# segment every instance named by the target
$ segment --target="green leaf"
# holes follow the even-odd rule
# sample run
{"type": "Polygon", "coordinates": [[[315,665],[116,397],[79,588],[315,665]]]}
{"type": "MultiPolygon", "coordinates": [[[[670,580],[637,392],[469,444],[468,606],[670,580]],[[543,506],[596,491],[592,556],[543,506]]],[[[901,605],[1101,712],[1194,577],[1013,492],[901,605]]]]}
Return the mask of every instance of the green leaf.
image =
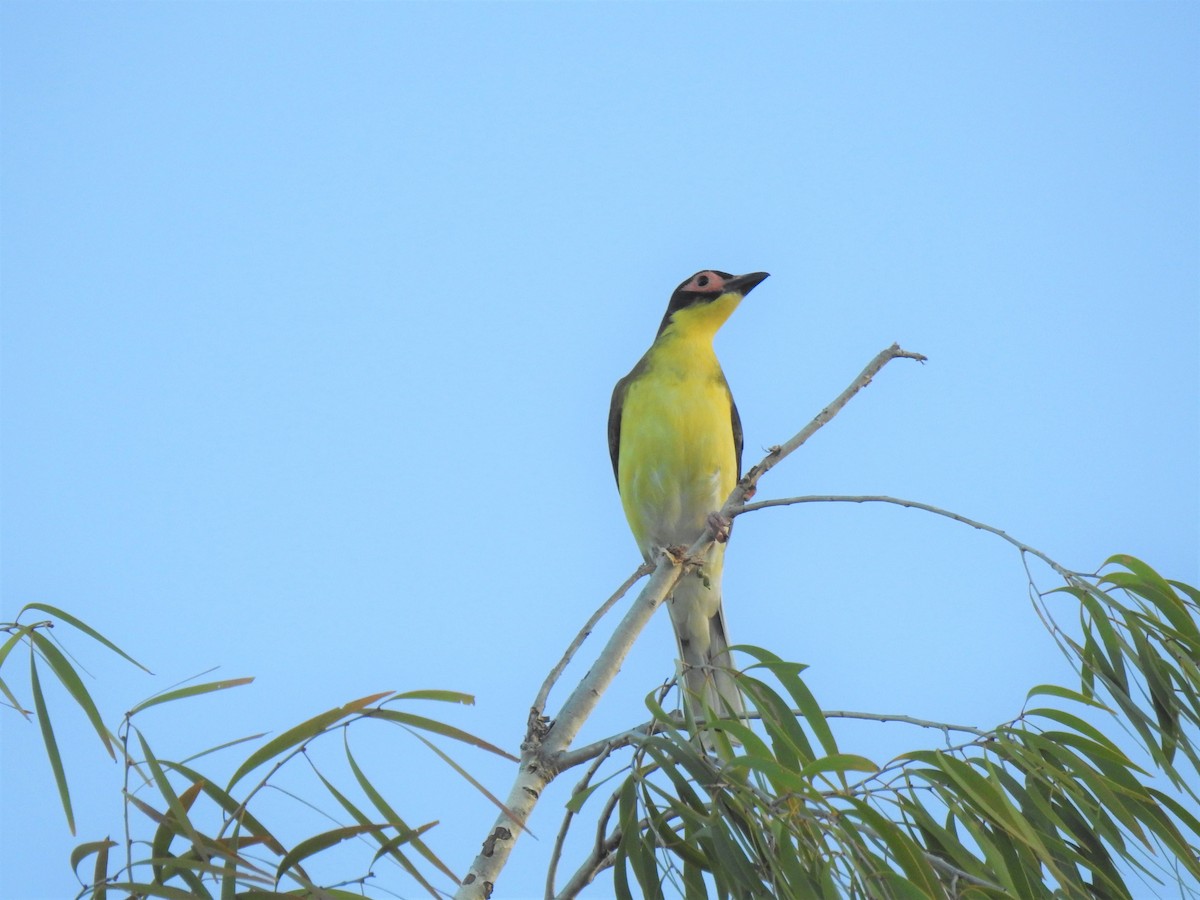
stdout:
{"type": "Polygon", "coordinates": [[[170,691],[154,696],[136,705],[126,715],[131,717],[141,711],[153,706],[189,697],[227,689],[251,683],[254,679],[250,677],[246,677],[199,684],[170,691]]]}
{"type": "MultiPolygon", "coordinates": [[[[318,769],[314,769],[315,773],[330,793],[359,824],[365,826],[371,825],[370,819],[351,801],[330,782],[318,769]]],[[[403,853],[399,852],[398,845],[387,850],[380,850],[373,859],[371,865],[385,852],[435,897],[441,896],[424,878],[416,867],[403,853]]],[[[386,848],[396,839],[387,839],[384,826],[371,829],[371,835],[381,847],[386,848]]],[[[395,830],[406,840],[415,833],[405,826],[395,830]]],[[[422,832],[436,824],[436,822],[422,826],[422,832]]],[[[389,826],[395,828],[389,821],[389,826]]]]}
{"type": "Polygon", "coordinates": [[[1107,657],[1106,661],[1111,677],[1120,686],[1123,691],[1128,692],[1128,680],[1125,672],[1121,644],[1112,625],[1107,607],[1123,608],[1101,591],[1089,585],[1085,588],[1064,588],[1058,589],[1072,594],[1079,599],[1089,614],[1089,637],[1094,633],[1098,633],[1103,643],[1107,657]]]}
{"type": "MultiPolygon", "coordinates": [[[[360,787],[374,806],[399,833],[411,830],[406,823],[386,801],[359,767],[350,749],[348,735],[344,735],[344,746],[347,760],[360,787]]],[[[455,873],[422,841],[417,837],[412,840],[413,845],[422,856],[456,884],[461,883],[455,873]]],[[[429,887],[421,876],[415,875],[423,886],[429,887]]],[[[422,832],[430,826],[422,826],[422,832]]]]}
{"type": "MultiPolygon", "coordinates": [[[[20,643],[21,639],[32,632],[32,626],[18,626],[15,631],[0,648],[0,668],[11,651],[20,643]]],[[[13,708],[28,720],[30,715],[29,711],[25,710],[20,702],[4,682],[0,678],[0,690],[5,696],[13,708]]]]}
{"type": "Polygon", "coordinates": [[[427,700],[454,703],[471,706],[475,705],[475,697],[470,694],[449,690],[425,689],[398,693],[386,702],[390,703],[403,700],[427,700]]]}
{"type": "Polygon", "coordinates": [[[945,753],[937,752],[935,756],[937,767],[950,777],[964,793],[993,821],[1007,832],[1039,851],[1044,858],[1049,858],[1041,841],[1028,824],[994,783],[980,775],[971,765],[945,753]]]}
{"type": "Polygon", "coordinates": [[[276,874],[276,884],[290,870],[299,863],[313,855],[344,841],[372,831],[389,827],[384,823],[340,827],[314,836],[302,841],[286,854],[278,867],[276,874]]]}
{"type": "Polygon", "coordinates": [[[678,733],[653,737],[644,741],[640,747],[657,765],[635,768],[629,777],[635,781],[653,787],[648,780],[652,772],[660,770],[670,779],[678,797],[685,807],[676,807],[681,815],[687,815],[689,811],[695,811],[704,817],[708,811],[706,803],[693,788],[693,781],[698,785],[710,784],[720,779],[717,770],[707,754],[701,753],[697,745],[686,735],[678,733]]]}
{"type": "Polygon", "coordinates": [[[964,846],[954,831],[937,823],[929,812],[912,796],[901,795],[899,802],[902,810],[925,836],[925,846],[936,856],[943,859],[968,874],[985,881],[989,873],[975,854],[964,846]]]}
{"type": "Polygon", "coordinates": [[[730,774],[743,771],[752,771],[757,772],[769,778],[775,791],[781,794],[805,794],[812,791],[812,785],[804,771],[797,772],[786,768],[770,757],[747,755],[741,755],[727,763],[726,769],[730,774]]]}
{"type": "Polygon", "coordinates": [[[223,870],[223,866],[209,863],[199,858],[193,852],[179,856],[169,855],[162,857],[154,857],[138,862],[142,865],[148,864],[156,871],[166,875],[156,877],[155,883],[165,883],[178,878],[188,885],[193,897],[211,900],[212,895],[205,886],[203,874],[220,874],[223,870]]]}
{"type": "Polygon", "coordinates": [[[59,680],[86,715],[110,756],[115,761],[116,755],[108,735],[108,731],[88,691],[70,663],[57,647],[50,640],[35,632],[31,632],[30,640],[50,666],[59,680]]]}
{"type": "Polygon", "coordinates": [[[1031,689],[1026,696],[1027,702],[1038,696],[1050,696],[1082,704],[1111,713],[1111,709],[1098,701],[1081,693],[1060,686],[1049,684],[1040,684],[1031,689]]]}
{"type": "Polygon", "coordinates": [[[1176,591],[1185,595],[1188,601],[1194,606],[1200,609],[1200,589],[1179,581],[1168,579],[1167,584],[1176,591]]]}
{"type": "MultiPolygon", "coordinates": [[[[0,648],[0,666],[4,666],[4,662],[15,646],[20,643],[20,639],[29,635],[35,627],[31,625],[18,625],[16,630],[0,648]]],[[[4,679],[0,678],[0,690],[11,704],[13,709],[24,716],[27,721],[29,718],[29,710],[24,708],[17,698],[4,682],[4,679]]]]}
{"type": "Polygon", "coordinates": [[[31,603],[23,607],[17,618],[27,610],[37,610],[45,613],[81,631],[93,639],[102,644],[148,674],[153,674],[150,670],[138,662],[97,631],[89,626],[81,620],[56,607],[40,603],[31,603]]]}
{"type": "Polygon", "coordinates": [[[801,770],[800,775],[805,778],[811,778],[818,774],[829,772],[835,772],[842,773],[851,771],[866,772],[875,772],[879,770],[878,766],[870,760],[860,755],[838,753],[815,760],[807,765],[801,770]]]}
{"type": "Polygon", "coordinates": [[[1167,848],[1177,861],[1185,867],[1193,877],[1200,877],[1200,856],[1179,831],[1175,823],[1170,820],[1160,806],[1149,800],[1140,805],[1139,818],[1158,838],[1167,848]]]}
{"type": "Polygon", "coordinates": [[[249,756],[235,772],[227,786],[228,791],[248,773],[272,758],[305,742],[328,730],[330,726],[351,715],[362,713],[364,708],[390,695],[394,692],[388,691],[367,696],[320,714],[290,729],[268,742],[249,756]]]}
{"type": "Polygon", "coordinates": [[[943,895],[936,875],[921,852],[921,848],[900,831],[898,827],[864,801],[857,798],[851,798],[850,803],[854,814],[886,846],[892,857],[908,879],[928,897],[937,897],[943,895]]]}
{"type": "Polygon", "coordinates": [[[31,684],[35,710],[49,761],[51,765],[60,798],[71,834],[75,835],[75,826],[68,786],[60,753],[56,742],[41,686],[36,663],[37,656],[31,644],[30,658],[31,684]]]}
{"type": "Polygon", "coordinates": [[[115,891],[126,892],[130,895],[140,897],[150,897],[163,898],[163,900],[196,900],[196,894],[192,891],[160,885],[135,882],[115,882],[109,884],[109,888],[115,891]]]}
{"type": "MultiPolygon", "coordinates": [[[[638,827],[637,804],[637,793],[635,781],[631,778],[626,780],[621,790],[618,802],[618,820],[621,830],[621,838],[619,846],[618,871],[623,872],[625,867],[619,864],[625,862],[632,868],[638,883],[642,890],[641,897],[661,900],[663,895],[657,872],[657,866],[653,851],[645,842],[638,827]]],[[[631,896],[626,881],[621,896],[631,896]]]]}
{"type": "Polygon", "coordinates": [[[70,855],[70,863],[73,871],[78,879],[78,867],[82,861],[93,854],[104,853],[104,866],[100,865],[99,860],[95,867],[96,873],[103,873],[98,875],[93,884],[107,879],[107,848],[118,846],[116,842],[107,837],[103,840],[88,842],[78,845],[73,849],[70,855]]]}
{"type": "Polygon", "coordinates": [[[161,765],[179,773],[191,783],[201,784],[203,792],[211,799],[218,804],[228,817],[251,833],[254,840],[259,840],[276,855],[282,855],[285,851],[283,845],[241,803],[196,771],[183,764],[162,760],[161,765]]]}
{"type": "MultiPolygon", "coordinates": [[[[236,896],[238,883],[237,870],[237,866],[232,858],[225,858],[224,865],[220,880],[221,892],[221,900],[236,900],[236,896]]],[[[234,836],[236,841],[236,829],[234,836]]]]}
{"type": "Polygon", "coordinates": [[[95,866],[93,870],[92,895],[93,900],[106,900],[107,894],[107,885],[109,848],[117,844],[109,840],[101,843],[97,850],[95,866]]]}
{"type": "Polygon", "coordinates": [[[237,900],[280,900],[280,898],[313,898],[313,900],[363,900],[363,894],[357,890],[353,892],[331,888],[302,887],[295,890],[283,892],[275,891],[251,890],[245,891],[237,895],[237,900]]]}
{"type": "Polygon", "coordinates": [[[763,682],[744,675],[739,680],[745,693],[759,712],[763,725],[767,732],[774,755],[785,768],[797,771],[815,758],[816,754],[798,719],[784,699],[763,682]]]}
{"type": "MultiPolygon", "coordinates": [[[[194,845],[199,843],[199,837],[189,818],[187,808],[170,784],[169,780],[141,732],[135,729],[143,755],[159,793],[167,803],[170,811],[169,822],[165,827],[186,837],[194,845]]],[[[195,795],[193,791],[191,795],[193,800],[195,795]]],[[[160,842],[156,837],[155,844],[160,842]]]]}
{"type": "Polygon", "coordinates": [[[1200,838],[1200,821],[1174,798],[1154,788],[1148,788],[1149,794],[1160,803],[1168,808],[1181,822],[1187,826],[1196,838],[1200,838]]]}
{"type": "Polygon", "coordinates": [[[1139,595],[1156,606],[1176,630],[1194,644],[1200,640],[1200,630],[1181,599],[1177,596],[1170,583],[1145,563],[1129,555],[1119,554],[1109,558],[1105,564],[1123,565],[1131,574],[1115,572],[1106,574],[1100,579],[1101,583],[1108,583],[1139,595]]]}
{"type": "Polygon", "coordinates": [[[4,661],[13,649],[20,643],[21,639],[27,636],[34,630],[34,626],[16,626],[15,630],[11,636],[0,646],[0,666],[2,666],[4,661]]]}
{"type": "Polygon", "coordinates": [[[8,687],[4,681],[0,678],[0,691],[14,710],[15,710],[27,720],[30,718],[30,711],[24,709],[20,702],[8,687]]]}
{"type": "MultiPolygon", "coordinates": [[[[178,830],[178,825],[171,827],[164,821],[158,828],[151,842],[151,853],[154,858],[170,858],[170,846],[174,837],[178,830]]],[[[201,789],[201,782],[195,782],[187,788],[183,794],[178,798],[186,817],[201,789]]],[[[164,881],[160,865],[155,871],[156,881],[164,881]]]]}
{"type": "MultiPolygon", "coordinates": [[[[415,829],[407,829],[400,832],[394,837],[383,842],[373,857],[370,864],[372,868],[378,860],[386,855],[392,858],[403,857],[398,851],[400,846],[419,840],[421,836],[440,823],[434,821],[425,824],[415,829]]],[[[435,898],[443,896],[440,892],[418,875],[418,879],[435,898]]]]}
{"type": "Polygon", "coordinates": [[[181,761],[181,764],[186,764],[210,754],[214,753],[245,742],[257,740],[265,736],[266,732],[254,734],[245,736],[202,750],[190,755],[181,761]]]}
{"type": "MultiPolygon", "coordinates": [[[[238,847],[261,843],[258,839],[241,839],[235,842],[217,840],[196,832],[190,851],[178,856],[167,854],[140,861],[137,865],[151,864],[156,870],[156,881],[166,881],[176,877],[181,877],[190,884],[197,895],[209,896],[196,873],[224,874],[223,866],[210,864],[207,859],[234,860],[244,871],[243,878],[255,879],[254,873],[267,874],[237,852],[238,847]]],[[[126,793],[126,800],[153,822],[186,837],[187,831],[173,814],[161,812],[132,794],[126,793]]],[[[264,883],[271,883],[270,878],[257,878],[264,883]]]]}
{"type": "Polygon", "coordinates": [[[579,814],[586,803],[595,792],[606,784],[608,779],[591,784],[580,790],[573,793],[568,800],[565,806],[568,811],[575,814],[579,814]]]}
{"type": "Polygon", "coordinates": [[[430,732],[463,742],[503,757],[513,762],[518,762],[519,758],[496,746],[463,730],[432,719],[394,710],[382,709],[371,709],[363,713],[364,717],[381,719],[430,732]]]}
{"type": "MultiPolygon", "coordinates": [[[[519,817],[500,800],[447,754],[429,740],[419,733],[413,732],[414,736],[423,743],[488,799],[507,816],[515,822],[519,822],[519,817]]],[[[522,830],[528,830],[525,826],[521,825],[522,830]]]]}
{"type": "Polygon", "coordinates": [[[738,644],[738,648],[750,653],[760,659],[761,665],[771,671],[795,702],[797,707],[820,743],[826,755],[834,755],[839,752],[835,739],[822,710],[811,692],[799,677],[800,673],[807,667],[802,664],[785,662],[774,654],[761,648],[738,644]]]}
{"type": "Polygon", "coordinates": [[[1086,736],[1097,743],[1107,747],[1115,753],[1120,754],[1119,749],[1098,729],[1083,719],[1061,710],[1047,707],[1040,707],[1026,710],[1024,714],[1027,719],[1034,717],[1049,719],[1074,730],[1086,736]]]}

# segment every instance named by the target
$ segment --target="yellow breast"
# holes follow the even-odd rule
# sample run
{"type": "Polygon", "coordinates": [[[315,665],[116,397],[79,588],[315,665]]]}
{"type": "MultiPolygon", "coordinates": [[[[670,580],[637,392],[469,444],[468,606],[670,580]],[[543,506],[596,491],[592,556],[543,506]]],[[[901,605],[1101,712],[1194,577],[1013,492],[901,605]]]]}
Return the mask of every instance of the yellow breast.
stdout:
{"type": "Polygon", "coordinates": [[[729,391],[707,334],[692,338],[664,335],[647,356],[647,368],[628,388],[622,414],[618,479],[624,510],[638,544],[647,559],[654,548],[691,544],[703,532],[708,514],[719,509],[736,483],[737,465],[729,391]]]}

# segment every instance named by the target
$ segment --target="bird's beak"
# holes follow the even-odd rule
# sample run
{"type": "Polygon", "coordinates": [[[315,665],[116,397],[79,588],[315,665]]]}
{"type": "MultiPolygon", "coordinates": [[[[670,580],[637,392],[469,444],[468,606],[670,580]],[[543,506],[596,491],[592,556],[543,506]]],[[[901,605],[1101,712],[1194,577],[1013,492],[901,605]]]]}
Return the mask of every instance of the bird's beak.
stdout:
{"type": "Polygon", "coordinates": [[[724,283],[723,288],[723,293],[739,293],[744,296],[769,276],[768,272],[756,272],[733,277],[724,283]]]}

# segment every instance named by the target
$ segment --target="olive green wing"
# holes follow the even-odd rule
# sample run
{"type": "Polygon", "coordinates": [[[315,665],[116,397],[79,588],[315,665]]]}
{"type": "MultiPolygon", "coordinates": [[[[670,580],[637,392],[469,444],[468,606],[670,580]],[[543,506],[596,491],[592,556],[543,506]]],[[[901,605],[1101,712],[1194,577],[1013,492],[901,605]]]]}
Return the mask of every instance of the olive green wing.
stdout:
{"type": "Polygon", "coordinates": [[[737,465],[737,480],[741,480],[742,470],[743,445],[744,441],[742,425],[739,413],[727,383],[726,388],[729,398],[731,413],[731,422],[737,465]]]}
{"type": "MultiPolygon", "coordinates": [[[[613,465],[614,477],[619,479],[619,458],[622,416],[625,401],[630,385],[646,371],[647,365],[644,356],[628,374],[619,380],[616,384],[613,391],[608,420],[608,440],[611,460],[613,465]]],[[[740,425],[738,433],[740,436],[740,425]]]]}
{"type": "Polygon", "coordinates": [[[618,478],[621,424],[624,403],[633,372],[616,382],[612,396],[608,420],[608,443],[614,474],[614,478],[618,478]]]}

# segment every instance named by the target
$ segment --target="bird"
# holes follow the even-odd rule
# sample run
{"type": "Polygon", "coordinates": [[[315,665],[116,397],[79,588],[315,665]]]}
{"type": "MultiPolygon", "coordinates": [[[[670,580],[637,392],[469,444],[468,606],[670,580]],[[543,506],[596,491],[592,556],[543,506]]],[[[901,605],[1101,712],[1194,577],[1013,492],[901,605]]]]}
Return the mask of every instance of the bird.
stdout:
{"type": "MultiPolygon", "coordinates": [[[[712,520],[728,537],[728,523],[715,518],[741,476],[743,434],[739,413],[713,347],[713,338],[748,293],[769,276],[765,271],[735,276],[718,270],[702,270],[675,288],[651,347],[614,388],[608,422],[608,439],[614,474],[628,524],[645,561],[653,563],[657,554],[692,546],[712,520]]],[[[733,677],[721,587],[726,542],[717,540],[707,550],[699,567],[683,575],[667,602],[682,664],[685,701],[699,718],[707,709],[719,716],[742,716],[745,707],[733,677]]]]}

